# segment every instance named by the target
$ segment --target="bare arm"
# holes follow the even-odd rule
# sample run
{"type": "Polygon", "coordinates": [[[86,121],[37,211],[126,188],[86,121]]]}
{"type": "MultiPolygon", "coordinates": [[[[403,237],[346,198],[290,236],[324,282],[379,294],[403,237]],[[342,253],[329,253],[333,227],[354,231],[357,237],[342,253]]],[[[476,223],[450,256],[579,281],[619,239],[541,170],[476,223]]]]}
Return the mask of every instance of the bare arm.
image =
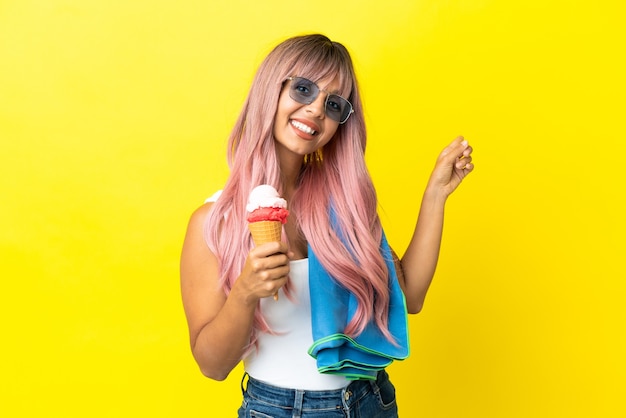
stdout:
{"type": "Polygon", "coordinates": [[[471,157],[472,149],[462,137],[458,137],[441,152],[424,193],[413,236],[405,253],[400,262],[400,269],[399,280],[406,297],[408,313],[417,313],[421,311],[429,287],[435,272],[439,255],[443,229],[445,204],[448,197],[458,186],[466,175],[470,173],[474,168],[471,157]]]}
{"type": "Polygon", "coordinates": [[[285,284],[289,269],[286,246],[281,243],[269,243],[252,250],[248,256],[243,270],[227,297],[219,284],[218,259],[206,245],[203,234],[204,222],[211,205],[206,204],[194,212],[190,220],[182,251],[180,269],[182,298],[189,329],[190,341],[192,353],[203,374],[213,379],[223,380],[240,361],[249,342],[254,320],[254,313],[260,298],[274,295],[281,286],[285,284]]]}

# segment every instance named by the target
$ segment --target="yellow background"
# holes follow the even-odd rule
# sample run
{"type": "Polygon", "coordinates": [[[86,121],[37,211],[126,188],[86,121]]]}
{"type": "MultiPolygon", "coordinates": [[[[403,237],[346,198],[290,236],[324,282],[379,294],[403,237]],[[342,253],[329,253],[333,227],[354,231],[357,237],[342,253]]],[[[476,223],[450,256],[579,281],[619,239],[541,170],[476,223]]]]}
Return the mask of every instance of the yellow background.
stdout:
{"type": "Polygon", "coordinates": [[[426,178],[440,149],[461,133],[475,146],[476,171],[449,201],[440,266],[423,314],[411,317],[412,357],[390,368],[397,387],[402,417],[624,417],[625,356],[624,191],[624,8],[619,1],[359,1],[157,1],[17,0],[0,2],[0,315],[1,319],[0,416],[100,417],[171,416],[234,416],[240,400],[240,368],[223,383],[202,378],[190,355],[178,284],[178,257],[188,215],[226,180],[225,142],[258,63],[273,45],[290,35],[320,31],[347,45],[353,55],[364,94],[369,134],[367,159],[380,196],[382,219],[393,246],[402,253],[408,243],[426,178]]]}

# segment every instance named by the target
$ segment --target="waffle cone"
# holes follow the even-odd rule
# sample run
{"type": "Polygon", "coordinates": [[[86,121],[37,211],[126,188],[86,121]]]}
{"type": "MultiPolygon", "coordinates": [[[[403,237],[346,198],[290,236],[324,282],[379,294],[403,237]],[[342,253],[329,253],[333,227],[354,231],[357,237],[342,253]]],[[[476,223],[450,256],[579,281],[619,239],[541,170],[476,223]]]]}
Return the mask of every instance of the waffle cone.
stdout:
{"type": "Polygon", "coordinates": [[[254,240],[255,246],[259,246],[265,243],[281,241],[282,229],[282,223],[279,221],[260,221],[254,222],[248,224],[249,229],[251,232],[253,240],[254,240]]]}

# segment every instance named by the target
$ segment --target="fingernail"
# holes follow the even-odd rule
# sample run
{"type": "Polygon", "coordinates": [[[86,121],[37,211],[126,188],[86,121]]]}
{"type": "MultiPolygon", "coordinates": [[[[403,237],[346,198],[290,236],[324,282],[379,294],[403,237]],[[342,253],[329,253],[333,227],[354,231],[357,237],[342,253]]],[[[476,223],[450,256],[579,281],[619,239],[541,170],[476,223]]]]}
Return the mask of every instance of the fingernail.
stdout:
{"type": "Polygon", "coordinates": [[[461,146],[462,144],[465,148],[468,144],[468,141],[467,140],[463,140],[461,143],[461,146]]]}

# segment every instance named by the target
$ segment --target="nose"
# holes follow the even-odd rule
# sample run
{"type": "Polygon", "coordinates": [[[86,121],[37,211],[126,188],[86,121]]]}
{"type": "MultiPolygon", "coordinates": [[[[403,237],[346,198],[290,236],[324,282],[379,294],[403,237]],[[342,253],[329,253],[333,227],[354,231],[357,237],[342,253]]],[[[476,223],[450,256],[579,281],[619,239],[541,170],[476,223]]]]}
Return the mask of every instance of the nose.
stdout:
{"type": "Polygon", "coordinates": [[[326,94],[322,92],[320,93],[313,102],[306,106],[306,111],[315,117],[320,118],[325,114],[325,108],[326,94]]]}

